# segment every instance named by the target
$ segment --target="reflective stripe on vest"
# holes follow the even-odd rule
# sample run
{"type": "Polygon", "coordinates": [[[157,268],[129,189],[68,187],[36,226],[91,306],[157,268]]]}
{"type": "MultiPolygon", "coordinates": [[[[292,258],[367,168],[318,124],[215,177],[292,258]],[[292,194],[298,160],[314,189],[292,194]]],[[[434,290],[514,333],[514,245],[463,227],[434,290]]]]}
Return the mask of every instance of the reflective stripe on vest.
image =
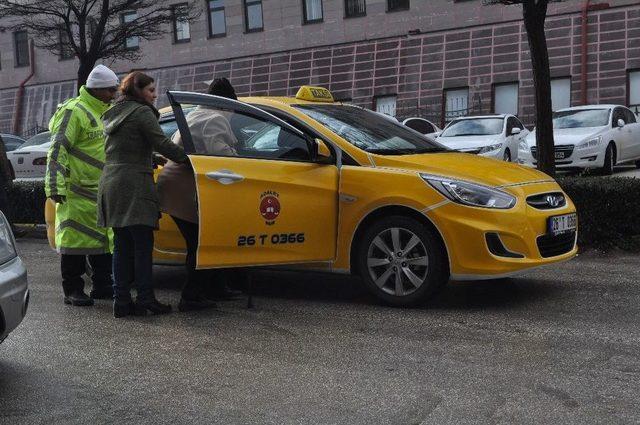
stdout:
{"type": "Polygon", "coordinates": [[[75,106],[79,107],[87,116],[90,121],[92,127],[96,127],[99,125],[98,124],[93,115],[86,107],[79,102],[75,105],[75,106]]]}
{"type": "Polygon", "coordinates": [[[77,148],[71,145],[65,134],[61,138],[61,143],[66,149],[69,154],[86,163],[92,166],[101,170],[103,169],[105,164],[101,161],[89,155],[77,148]]]}
{"type": "Polygon", "coordinates": [[[72,114],[72,110],[66,110],[64,114],[62,122],[56,135],[52,153],[49,162],[48,167],[50,191],[54,194],[58,194],[57,181],[57,177],[56,175],[58,170],[63,170],[62,174],[67,177],[70,172],[58,163],[58,159],[61,143],[62,145],[62,137],[67,138],[64,136],[72,114]],[[59,137],[61,133],[63,136],[59,137]]]}
{"type": "Polygon", "coordinates": [[[73,193],[97,203],[97,193],[85,188],[84,188],[72,183],[71,185],[70,183],[70,189],[73,193]]]}
{"type": "Polygon", "coordinates": [[[86,235],[87,236],[100,242],[105,245],[108,244],[108,237],[105,235],[89,227],[82,224],[71,219],[67,219],[59,224],[56,230],[57,233],[61,231],[66,228],[71,228],[86,235]]]}

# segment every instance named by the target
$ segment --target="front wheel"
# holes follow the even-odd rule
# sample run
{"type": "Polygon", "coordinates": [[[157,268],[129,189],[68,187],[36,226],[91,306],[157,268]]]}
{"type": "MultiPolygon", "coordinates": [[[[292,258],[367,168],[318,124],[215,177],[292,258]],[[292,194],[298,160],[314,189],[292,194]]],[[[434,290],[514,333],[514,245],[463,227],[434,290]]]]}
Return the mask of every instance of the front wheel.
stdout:
{"type": "Polygon", "coordinates": [[[507,148],[504,153],[503,156],[503,160],[507,162],[511,162],[512,159],[511,156],[510,150],[507,148]]]}
{"type": "Polygon", "coordinates": [[[414,305],[428,300],[448,281],[449,275],[446,253],[435,233],[415,219],[402,216],[391,216],[378,221],[368,228],[364,234],[357,253],[358,270],[367,288],[381,301],[394,306],[405,306],[414,305]]]}
{"type": "Polygon", "coordinates": [[[601,171],[603,175],[612,175],[615,163],[615,149],[613,143],[610,143],[607,147],[605,152],[604,165],[601,171]]]}

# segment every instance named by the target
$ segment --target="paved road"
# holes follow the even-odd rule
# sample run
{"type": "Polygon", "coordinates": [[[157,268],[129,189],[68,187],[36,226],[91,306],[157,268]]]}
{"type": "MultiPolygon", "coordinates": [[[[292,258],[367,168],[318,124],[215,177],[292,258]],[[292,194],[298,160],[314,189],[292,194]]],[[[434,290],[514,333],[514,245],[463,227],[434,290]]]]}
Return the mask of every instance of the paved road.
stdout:
{"type": "MultiPolygon", "coordinates": [[[[112,319],[109,304],[101,301],[93,308],[74,308],[62,305],[56,267],[57,258],[41,240],[21,240],[20,248],[29,268],[32,302],[26,321],[0,347],[0,423],[13,425],[62,423],[211,424],[541,424],[627,424],[640,422],[640,267],[637,255],[624,254],[600,258],[592,253],[555,268],[530,273],[519,279],[504,282],[451,283],[429,307],[405,310],[376,306],[352,279],[323,275],[272,272],[260,274],[255,310],[247,311],[242,301],[225,303],[215,311],[121,320],[112,319]]],[[[176,302],[181,274],[177,269],[157,268],[160,299],[176,302]]]]}

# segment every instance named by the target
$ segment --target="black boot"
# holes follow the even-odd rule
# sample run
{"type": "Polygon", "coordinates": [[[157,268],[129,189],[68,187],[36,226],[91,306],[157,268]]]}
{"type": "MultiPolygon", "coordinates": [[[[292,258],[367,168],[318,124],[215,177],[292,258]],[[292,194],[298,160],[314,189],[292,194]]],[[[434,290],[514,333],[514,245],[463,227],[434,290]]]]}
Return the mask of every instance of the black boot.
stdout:
{"type": "Polygon", "coordinates": [[[64,296],[64,303],[69,305],[78,306],[94,306],[94,300],[86,295],[83,290],[78,290],[64,296]]]}
{"type": "Polygon", "coordinates": [[[171,305],[167,304],[161,304],[158,300],[154,298],[149,298],[151,299],[146,299],[141,301],[137,300],[135,304],[136,308],[142,310],[146,312],[147,310],[153,314],[157,315],[170,313],[172,309],[171,305]]]}
{"type": "Polygon", "coordinates": [[[125,317],[130,315],[135,316],[142,316],[146,315],[146,310],[137,306],[132,300],[126,303],[120,303],[114,300],[113,307],[113,313],[115,318],[120,318],[125,317]]]}

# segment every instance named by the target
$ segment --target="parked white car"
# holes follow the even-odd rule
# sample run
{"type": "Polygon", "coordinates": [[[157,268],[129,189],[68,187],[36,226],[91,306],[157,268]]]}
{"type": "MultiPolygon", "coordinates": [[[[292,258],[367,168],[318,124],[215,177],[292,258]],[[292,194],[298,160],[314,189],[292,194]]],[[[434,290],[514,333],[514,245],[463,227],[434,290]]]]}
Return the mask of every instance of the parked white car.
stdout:
{"type": "Polygon", "coordinates": [[[8,152],[7,156],[11,163],[14,169],[16,180],[22,181],[29,180],[43,180],[45,176],[47,157],[48,151],[51,145],[50,136],[50,132],[47,131],[36,135],[29,139],[21,146],[12,152],[8,152]]]}
{"type": "Polygon", "coordinates": [[[506,114],[498,115],[476,116],[456,118],[447,125],[437,139],[438,142],[452,149],[462,152],[471,153],[512,162],[518,160],[518,147],[520,142],[524,141],[529,132],[516,116],[506,114]]]}
{"type": "Polygon", "coordinates": [[[430,121],[423,118],[417,117],[411,117],[402,121],[402,124],[424,135],[434,138],[440,134],[441,130],[439,127],[430,121]]]}
{"type": "MultiPolygon", "coordinates": [[[[601,169],[604,174],[610,175],[613,171],[613,167],[617,164],[635,162],[636,166],[640,167],[640,126],[634,113],[626,107],[617,105],[590,105],[563,109],[555,112],[553,118],[556,167],[560,169],[601,169]]],[[[537,153],[534,129],[520,147],[519,156],[519,162],[526,165],[537,166],[537,153]]]]}
{"type": "Polygon", "coordinates": [[[2,212],[0,212],[0,343],[21,323],[27,311],[29,299],[29,294],[27,280],[27,272],[23,263],[17,253],[15,242],[9,223],[2,212]]]}

